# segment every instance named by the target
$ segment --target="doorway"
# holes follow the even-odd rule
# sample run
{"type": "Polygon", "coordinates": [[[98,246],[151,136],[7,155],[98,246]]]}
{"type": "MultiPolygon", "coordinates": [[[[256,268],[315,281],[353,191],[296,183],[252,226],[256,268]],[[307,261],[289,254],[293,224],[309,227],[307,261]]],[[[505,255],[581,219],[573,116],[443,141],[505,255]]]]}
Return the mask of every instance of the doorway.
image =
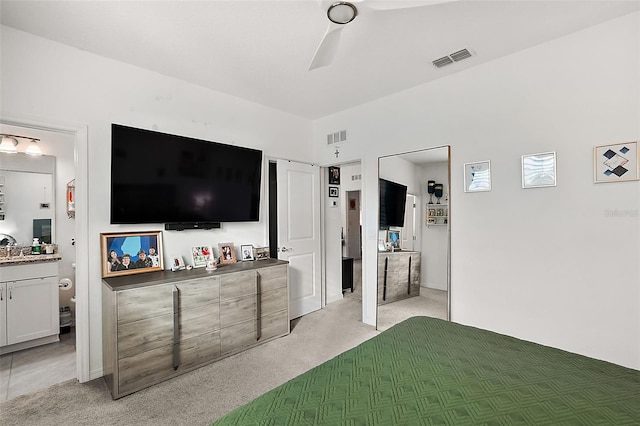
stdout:
{"type": "MultiPolygon", "coordinates": [[[[52,191],[51,204],[46,207],[40,206],[41,211],[33,218],[35,234],[37,218],[50,207],[52,215],[51,226],[52,243],[56,245],[57,251],[63,258],[57,262],[59,288],[60,326],[59,341],[28,349],[8,353],[2,356],[2,375],[9,379],[3,389],[2,400],[10,399],[26,392],[32,392],[71,379],[88,381],[88,340],[77,341],[77,335],[84,335],[86,328],[83,315],[77,315],[78,294],[85,293],[86,280],[78,280],[76,249],[76,240],[85,238],[76,234],[79,228],[76,220],[68,217],[66,210],[66,189],[69,182],[76,178],[78,166],[78,150],[83,151],[82,145],[86,144],[86,132],[81,129],[60,127],[54,125],[4,118],[0,119],[1,132],[39,139],[38,144],[44,154],[54,159],[55,167],[52,177],[52,191]],[[13,370],[13,366],[28,363],[36,358],[38,362],[31,367],[28,376],[13,370]],[[80,327],[80,333],[75,332],[80,327]]],[[[84,217],[86,201],[85,196],[85,201],[81,202],[78,209],[84,217]]],[[[21,237],[17,243],[23,244],[32,238],[21,237]]],[[[79,268],[81,273],[86,273],[87,268],[83,266],[79,268]]],[[[30,233],[31,229],[22,229],[21,234],[30,233]]],[[[25,195],[35,188],[25,188],[25,195]]],[[[85,188],[86,175],[81,185],[85,188]]],[[[88,301],[83,299],[81,304],[85,306],[88,301]]],[[[18,152],[23,151],[18,144],[18,152]]],[[[82,189],[77,194],[83,194],[82,189]]]]}

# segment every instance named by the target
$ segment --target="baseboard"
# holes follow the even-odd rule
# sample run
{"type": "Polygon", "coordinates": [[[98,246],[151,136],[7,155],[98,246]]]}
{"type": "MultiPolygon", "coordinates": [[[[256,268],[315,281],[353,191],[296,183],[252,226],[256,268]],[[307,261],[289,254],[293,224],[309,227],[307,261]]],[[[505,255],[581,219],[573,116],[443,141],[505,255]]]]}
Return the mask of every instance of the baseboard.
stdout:
{"type": "Polygon", "coordinates": [[[327,296],[327,302],[325,303],[329,304],[343,299],[343,297],[342,293],[339,294],[331,296],[327,296]]]}

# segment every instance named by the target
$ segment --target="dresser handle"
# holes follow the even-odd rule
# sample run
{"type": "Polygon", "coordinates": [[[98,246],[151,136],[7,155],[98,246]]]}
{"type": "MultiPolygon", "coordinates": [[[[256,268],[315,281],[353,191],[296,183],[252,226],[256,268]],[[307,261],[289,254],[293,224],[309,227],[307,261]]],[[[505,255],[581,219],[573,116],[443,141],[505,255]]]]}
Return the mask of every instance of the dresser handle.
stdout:
{"type": "Polygon", "coordinates": [[[383,301],[386,301],[387,285],[387,278],[388,264],[389,258],[387,257],[385,257],[384,271],[383,290],[383,301]]]}
{"type": "Polygon", "coordinates": [[[260,274],[256,272],[256,342],[261,338],[261,295],[260,274]]]}
{"type": "Polygon", "coordinates": [[[179,361],[179,289],[174,285],[172,290],[173,302],[173,366],[174,370],[177,370],[180,364],[179,361]]]}
{"type": "Polygon", "coordinates": [[[410,296],[411,292],[411,263],[412,259],[410,255],[409,257],[408,268],[408,293],[410,296]]]}

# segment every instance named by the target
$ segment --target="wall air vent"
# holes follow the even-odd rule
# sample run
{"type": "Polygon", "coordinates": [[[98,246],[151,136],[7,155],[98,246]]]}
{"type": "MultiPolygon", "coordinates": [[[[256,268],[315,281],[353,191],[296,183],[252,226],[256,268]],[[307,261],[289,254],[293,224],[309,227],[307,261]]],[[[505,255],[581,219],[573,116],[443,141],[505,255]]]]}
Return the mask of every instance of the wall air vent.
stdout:
{"type": "Polygon", "coordinates": [[[432,61],[433,65],[438,68],[469,58],[472,56],[472,52],[467,49],[462,49],[432,61]]]}
{"type": "Polygon", "coordinates": [[[341,142],[345,142],[347,138],[347,131],[345,130],[341,130],[336,132],[327,134],[327,145],[332,145],[341,142]]]}

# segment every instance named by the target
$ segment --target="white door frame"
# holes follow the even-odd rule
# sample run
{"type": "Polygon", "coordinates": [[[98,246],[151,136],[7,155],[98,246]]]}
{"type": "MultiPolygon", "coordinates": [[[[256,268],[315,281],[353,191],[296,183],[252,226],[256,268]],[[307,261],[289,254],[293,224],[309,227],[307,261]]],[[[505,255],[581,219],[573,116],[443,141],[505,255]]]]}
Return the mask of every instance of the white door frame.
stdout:
{"type": "Polygon", "coordinates": [[[88,130],[86,125],[71,123],[53,123],[44,119],[27,119],[14,116],[1,116],[0,120],[1,124],[72,135],[75,141],[74,148],[76,184],[75,190],[76,198],[75,238],[76,256],[75,280],[76,284],[76,372],[78,381],[82,383],[91,380],[90,375],[89,301],[89,288],[88,209],[88,130]]]}

